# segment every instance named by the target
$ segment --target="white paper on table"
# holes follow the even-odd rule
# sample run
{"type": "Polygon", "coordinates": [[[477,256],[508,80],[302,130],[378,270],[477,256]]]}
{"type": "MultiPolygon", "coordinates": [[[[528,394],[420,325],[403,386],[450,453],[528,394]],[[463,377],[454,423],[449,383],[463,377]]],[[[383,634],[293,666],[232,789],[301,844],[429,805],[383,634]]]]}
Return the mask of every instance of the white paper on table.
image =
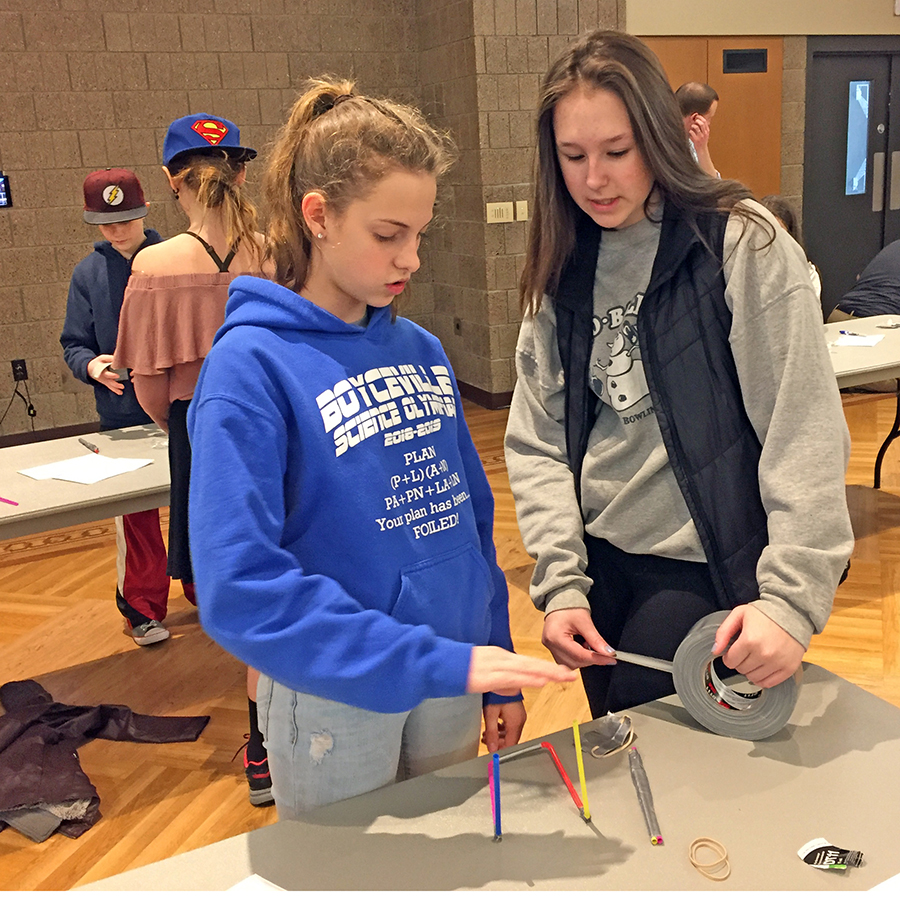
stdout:
{"type": "Polygon", "coordinates": [[[85,454],[87,455],[28,469],[18,470],[21,474],[36,480],[55,479],[90,484],[128,472],[136,470],[153,462],[152,459],[134,458],[113,458],[98,454],[85,454]]]}
{"type": "Polygon", "coordinates": [[[835,340],[834,344],[838,346],[845,346],[870,347],[875,345],[884,338],[884,334],[878,334],[874,335],[857,336],[841,335],[835,340]]]}

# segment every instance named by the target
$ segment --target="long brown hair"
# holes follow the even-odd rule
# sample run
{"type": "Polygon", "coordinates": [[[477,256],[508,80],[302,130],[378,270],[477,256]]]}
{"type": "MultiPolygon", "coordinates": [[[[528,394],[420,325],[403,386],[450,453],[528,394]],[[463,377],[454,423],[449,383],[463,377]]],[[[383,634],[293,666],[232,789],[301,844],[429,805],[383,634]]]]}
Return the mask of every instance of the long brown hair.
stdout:
{"type": "Polygon", "coordinates": [[[258,216],[256,208],[245,191],[239,179],[246,163],[230,155],[222,149],[208,152],[184,154],[173,159],[167,168],[172,177],[181,179],[184,185],[195,193],[198,203],[208,209],[221,209],[226,239],[229,248],[234,248],[238,244],[246,244],[252,249],[256,259],[261,261],[263,251],[257,235],[258,227],[258,216]]]}
{"type": "Polygon", "coordinates": [[[331,210],[340,215],[354,201],[365,197],[382,178],[397,169],[430,174],[437,179],[446,172],[456,157],[451,138],[430,126],[418,110],[396,102],[356,94],[354,82],[325,76],[308,81],[270,149],[263,183],[268,215],[267,252],[275,265],[275,281],[298,292],[307,276],[313,241],[300,208],[305,195],[314,190],[322,194],[331,210]]]}
{"type": "Polygon", "coordinates": [[[730,212],[738,207],[747,218],[762,221],[749,207],[741,207],[740,202],[753,196],[741,183],[709,177],[701,170],[692,157],[678,104],[659,60],[643,42],[626,33],[601,30],[586,35],[571,44],[553,64],[543,80],[537,118],[537,143],[535,169],[535,198],[526,251],[526,262],[520,281],[520,302],[525,310],[538,310],[543,294],[554,295],[563,266],[575,247],[575,225],[579,210],[566,187],[558,161],[553,122],[555,105],[578,86],[611,91],[620,98],[626,108],[638,150],[654,179],[654,191],[645,202],[645,215],[650,213],[651,199],[656,195],[679,206],[696,231],[696,215],[703,212],[730,212]]]}

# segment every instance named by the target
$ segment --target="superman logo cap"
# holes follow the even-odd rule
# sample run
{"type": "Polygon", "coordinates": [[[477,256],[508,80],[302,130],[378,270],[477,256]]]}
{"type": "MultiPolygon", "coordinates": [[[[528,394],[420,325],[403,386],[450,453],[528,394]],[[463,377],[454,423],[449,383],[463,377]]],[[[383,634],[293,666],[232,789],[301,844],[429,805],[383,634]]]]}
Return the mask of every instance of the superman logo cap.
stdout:
{"type": "Polygon", "coordinates": [[[179,118],[171,123],[167,131],[163,147],[163,164],[168,167],[173,160],[188,153],[199,154],[221,150],[240,161],[248,161],[256,157],[258,151],[241,145],[239,128],[231,121],[204,113],[198,113],[179,118]]]}

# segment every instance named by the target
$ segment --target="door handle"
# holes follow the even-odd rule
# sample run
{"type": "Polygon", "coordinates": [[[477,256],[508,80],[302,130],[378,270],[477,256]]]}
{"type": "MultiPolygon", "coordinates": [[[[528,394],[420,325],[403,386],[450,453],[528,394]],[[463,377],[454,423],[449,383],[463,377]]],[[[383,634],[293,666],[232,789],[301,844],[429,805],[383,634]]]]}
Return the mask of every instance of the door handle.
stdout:
{"type": "Polygon", "coordinates": [[[900,209],[900,151],[894,151],[891,155],[891,160],[890,195],[889,206],[890,210],[895,210],[900,209]]]}
{"type": "MultiPolygon", "coordinates": [[[[883,212],[884,200],[885,155],[886,154],[882,152],[876,152],[873,156],[872,199],[872,212],[883,212]]],[[[893,174],[895,163],[892,157],[892,189],[894,185],[893,174]]]]}

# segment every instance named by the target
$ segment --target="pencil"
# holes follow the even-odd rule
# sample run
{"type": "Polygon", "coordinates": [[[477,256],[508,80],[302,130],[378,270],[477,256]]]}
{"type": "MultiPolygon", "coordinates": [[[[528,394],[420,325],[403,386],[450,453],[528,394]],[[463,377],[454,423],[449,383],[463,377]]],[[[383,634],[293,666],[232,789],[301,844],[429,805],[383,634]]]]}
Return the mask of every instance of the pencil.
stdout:
{"type": "Polygon", "coordinates": [[[492,795],[494,815],[494,839],[499,842],[502,838],[500,800],[500,784],[499,755],[495,752],[492,759],[491,774],[491,779],[492,795]]]}

